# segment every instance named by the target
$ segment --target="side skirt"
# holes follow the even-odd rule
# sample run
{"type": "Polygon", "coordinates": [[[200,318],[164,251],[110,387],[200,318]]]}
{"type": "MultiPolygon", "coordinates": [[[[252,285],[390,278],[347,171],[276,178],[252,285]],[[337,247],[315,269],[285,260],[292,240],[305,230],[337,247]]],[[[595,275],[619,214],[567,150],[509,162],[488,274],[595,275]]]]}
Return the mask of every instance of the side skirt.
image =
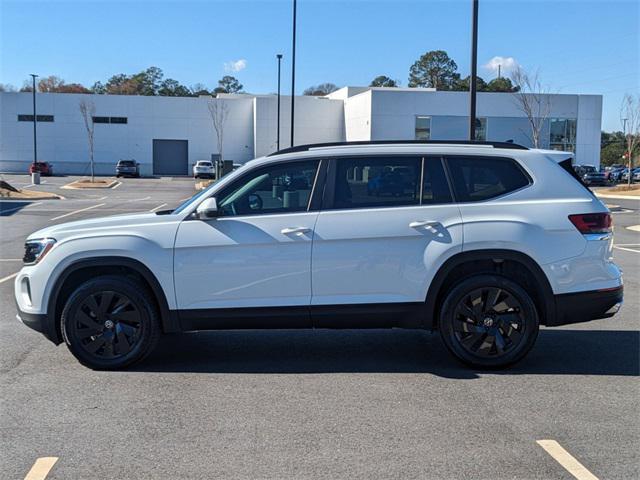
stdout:
{"type": "Polygon", "coordinates": [[[363,329],[380,328],[423,328],[423,316],[426,312],[424,302],[411,303],[338,305],[317,306],[267,307],[204,309],[181,310],[177,312],[182,331],[247,329],[292,329],[303,328],[363,329]]]}

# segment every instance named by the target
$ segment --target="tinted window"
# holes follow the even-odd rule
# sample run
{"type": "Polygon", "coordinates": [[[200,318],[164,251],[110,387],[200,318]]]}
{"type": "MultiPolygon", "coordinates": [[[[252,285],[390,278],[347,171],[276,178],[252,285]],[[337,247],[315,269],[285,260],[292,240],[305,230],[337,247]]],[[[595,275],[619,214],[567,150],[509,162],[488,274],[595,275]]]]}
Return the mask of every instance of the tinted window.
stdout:
{"type": "Polygon", "coordinates": [[[419,191],[421,164],[421,157],[374,157],[372,158],[341,158],[336,161],[336,170],[334,204],[335,209],[410,205],[419,204],[419,191]]]}
{"type": "Polygon", "coordinates": [[[134,166],[135,164],[135,162],[130,160],[122,160],[118,162],[119,165],[124,166],[134,166]]]}
{"type": "MultiPolygon", "coordinates": [[[[37,122],[53,122],[54,120],[54,116],[52,115],[37,115],[37,122]]],[[[19,115],[18,116],[18,121],[28,121],[33,122],[33,115],[21,114],[19,115]]]]}
{"type": "Polygon", "coordinates": [[[461,202],[478,201],[489,199],[505,194],[523,187],[530,183],[529,179],[519,166],[512,159],[484,157],[449,157],[447,160],[457,200],[461,202]]]}
{"type": "Polygon", "coordinates": [[[92,116],[93,123],[109,123],[109,117],[94,116],[93,118],[92,116]]]}
{"type": "Polygon", "coordinates": [[[443,166],[440,158],[433,158],[425,157],[424,175],[422,199],[422,204],[429,204],[448,203],[452,201],[449,186],[445,175],[443,166]]]}
{"type": "Polygon", "coordinates": [[[218,207],[223,216],[281,213],[306,211],[309,201],[319,162],[315,160],[303,162],[292,162],[261,168],[244,176],[223,193],[218,200],[218,207]]]}

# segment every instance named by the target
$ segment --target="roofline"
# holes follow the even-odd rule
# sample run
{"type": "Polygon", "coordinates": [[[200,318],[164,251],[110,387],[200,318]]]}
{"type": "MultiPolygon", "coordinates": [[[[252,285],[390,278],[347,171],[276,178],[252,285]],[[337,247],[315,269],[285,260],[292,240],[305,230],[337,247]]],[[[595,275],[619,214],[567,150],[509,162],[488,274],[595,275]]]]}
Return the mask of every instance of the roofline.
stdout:
{"type": "Polygon", "coordinates": [[[295,146],[279,150],[268,155],[268,157],[298,152],[308,151],[312,149],[318,149],[336,147],[341,147],[379,145],[452,145],[485,146],[496,148],[519,150],[530,150],[527,147],[511,142],[474,141],[456,140],[372,140],[368,141],[330,142],[325,143],[309,144],[295,146]]]}

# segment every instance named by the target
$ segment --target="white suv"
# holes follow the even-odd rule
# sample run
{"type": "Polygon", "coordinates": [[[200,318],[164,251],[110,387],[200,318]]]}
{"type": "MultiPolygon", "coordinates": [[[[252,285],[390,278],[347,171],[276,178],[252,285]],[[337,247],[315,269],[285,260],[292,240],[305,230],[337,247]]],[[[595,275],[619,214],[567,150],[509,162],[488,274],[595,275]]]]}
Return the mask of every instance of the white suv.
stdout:
{"type": "Polygon", "coordinates": [[[503,367],[522,359],[536,341],[539,325],[554,326],[612,316],[620,308],[623,290],[621,272],[612,261],[612,230],[609,210],[575,177],[570,153],[528,149],[514,144],[449,142],[357,142],[345,144],[294,147],[250,162],[172,211],[94,219],[52,226],[32,234],[26,241],[25,265],[15,280],[15,296],[21,320],[57,344],[64,342],[81,363],[96,369],[122,368],[146,357],[162,333],[217,329],[298,328],[371,328],[394,327],[439,330],[444,343],[458,359],[475,367],[503,367]]]}
{"type": "Polygon", "coordinates": [[[201,160],[196,162],[193,167],[193,177],[197,179],[200,178],[214,178],[214,167],[213,162],[205,160],[201,160]]]}

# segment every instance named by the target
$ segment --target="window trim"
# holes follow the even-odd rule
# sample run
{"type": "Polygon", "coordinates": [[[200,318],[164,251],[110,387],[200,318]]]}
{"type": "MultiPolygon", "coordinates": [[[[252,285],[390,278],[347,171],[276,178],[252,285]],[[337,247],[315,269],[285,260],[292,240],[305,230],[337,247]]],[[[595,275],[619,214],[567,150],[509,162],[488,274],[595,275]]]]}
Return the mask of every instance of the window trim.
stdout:
{"type": "Polygon", "coordinates": [[[320,210],[335,212],[347,211],[389,209],[427,207],[431,207],[447,205],[452,205],[456,203],[453,191],[443,159],[442,155],[438,154],[394,153],[377,153],[375,154],[361,154],[334,156],[329,159],[322,206],[320,210]],[[361,205],[348,208],[335,208],[335,187],[337,171],[337,161],[344,159],[354,159],[359,158],[370,159],[375,157],[388,158],[414,158],[420,160],[420,174],[418,194],[419,194],[419,199],[418,203],[412,204],[403,204],[383,206],[373,206],[361,205]],[[440,162],[447,180],[451,201],[449,202],[429,203],[427,204],[423,203],[424,185],[424,178],[425,164],[429,159],[440,162]]]}
{"type": "Polygon", "coordinates": [[[500,155],[486,155],[464,154],[452,154],[448,155],[443,155],[442,159],[445,167],[445,171],[454,203],[459,205],[466,204],[476,204],[494,201],[523,190],[530,187],[534,184],[534,179],[526,169],[522,166],[518,160],[512,157],[507,157],[500,155]],[[453,177],[448,160],[451,158],[470,158],[470,157],[482,159],[497,159],[511,161],[521,171],[528,181],[527,185],[525,185],[517,189],[506,192],[496,196],[481,200],[476,200],[466,201],[458,199],[453,181],[453,177]]]}
{"type": "MultiPolygon", "coordinates": [[[[315,178],[311,189],[309,201],[305,210],[290,212],[291,211],[279,212],[261,213],[237,215],[221,216],[211,220],[224,219],[236,219],[282,215],[293,215],[312,212],[319,210],[318,206],[321,200],[314,198],[324,192],[324,183],[326,176],[326,159],[321,157],[307,157],[277,161],[257,166],[245,172],[231,183],[220,190],[202,199],[215,197],[217,199],[222,197],[242,183],[246,183],[247,177],[252,176],[261,170],[277,166],[281,166],[291,163],[302,163],[314,161],[318,162],[315,178]]],[[[194,219],[197,206],[190,215],[194,219]]]]}

